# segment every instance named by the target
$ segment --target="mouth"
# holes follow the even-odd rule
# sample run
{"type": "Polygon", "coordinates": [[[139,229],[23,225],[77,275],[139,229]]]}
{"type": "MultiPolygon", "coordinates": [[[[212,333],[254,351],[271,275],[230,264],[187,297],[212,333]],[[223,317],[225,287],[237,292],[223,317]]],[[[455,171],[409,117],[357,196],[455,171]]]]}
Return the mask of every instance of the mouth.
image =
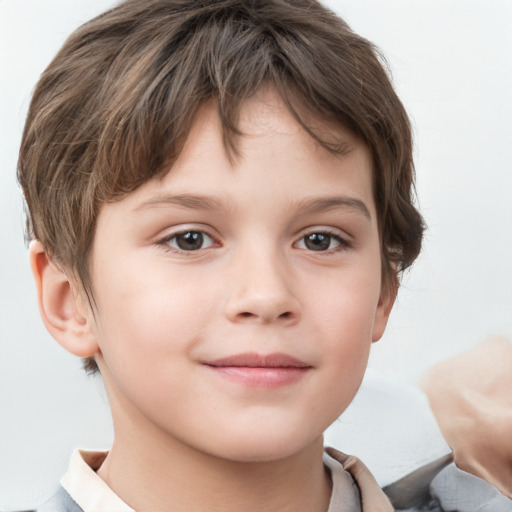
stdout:
{"type": "Polygon", "coordinates": [[[245,386],[264,388],[270,389],[290,385],[302,379],[312,368],[312,366],[289,355],[280,353],[276,353],[265,355],[254,353],[244,353],[213,360],[202,363],[216,374],[221,377],[245,386]]]}

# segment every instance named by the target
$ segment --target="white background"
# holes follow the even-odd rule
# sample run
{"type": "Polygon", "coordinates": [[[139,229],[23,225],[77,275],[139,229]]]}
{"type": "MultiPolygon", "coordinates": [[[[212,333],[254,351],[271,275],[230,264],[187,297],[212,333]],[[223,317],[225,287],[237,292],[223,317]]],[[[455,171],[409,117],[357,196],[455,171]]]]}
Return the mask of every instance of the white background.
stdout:
{"type": "MultiPolygon", "coordinates": [[[[358,32],[376,43],[384,52],[392,66],[395,84],[412,118],[416,137],[417,183],[420,207],[429,226],[422,257],[404,281],[387,333],[373,349],[370,365],[403,381],[414,383],[432,362],[464,350],[491,333],[512,334],[512,0],[333,0],[329,2],[358,32]]],[[[17,150],[30,95],[37,78],[67,36],[76,26],[113,4],[105,0],[0,0],[0,509],[27,507],[41,501],[64,471],[71,449],[76,446],[108,447],[111,437],[111,422],[99,379],[88,379],[80,370],[80,363],[66,353],[48,336],[39,320],[23,237],[23,217],[20,193],[15,180],[17,150]]],[[[380,425],[379,429],[392,443],[394,432],[380,425]]]]}

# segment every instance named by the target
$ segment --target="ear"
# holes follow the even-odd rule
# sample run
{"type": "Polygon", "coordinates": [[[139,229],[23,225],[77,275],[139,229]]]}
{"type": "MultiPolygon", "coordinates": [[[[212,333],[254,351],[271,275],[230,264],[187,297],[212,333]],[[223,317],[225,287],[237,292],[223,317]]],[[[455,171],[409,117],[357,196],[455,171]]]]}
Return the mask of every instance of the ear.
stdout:
{"type": "Polygon", "coordinates": [[[53,262],[39,241],[32,241],[29,250],[30,262],[37,290],[39,310],[43,321],[50,334],[69,352],[79,357],[86,358],[98,353],[99,349],[92,328],[92,313],[83,306],[77,291],[64,271],[53,262]]]}
{"type": "Polygon", "coordinates": [[[397,295],[399,285],[397,276],[395,277],[390,285],[382,288],[379,300],[377,306],[372,336],[372,342],[378,342],[384,333],[387,323],[397,295]]]}

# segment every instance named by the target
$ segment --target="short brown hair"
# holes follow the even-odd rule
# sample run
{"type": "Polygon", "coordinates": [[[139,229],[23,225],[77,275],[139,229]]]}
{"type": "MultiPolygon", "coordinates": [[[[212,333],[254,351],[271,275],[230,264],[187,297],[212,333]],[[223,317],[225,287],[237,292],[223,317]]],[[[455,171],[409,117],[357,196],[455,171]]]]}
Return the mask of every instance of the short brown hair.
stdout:
{"type": "MultiPolygon", "coordinates": [[[[93,297],[88,265],[100,205],[120,198],[150,179],[166,173],[179,154],[200,106],[211,98],[216,99],[227,151],[236,155],[237,117],[241,104],[265,85],[273,86],[297,120],[321,145],[334,152],[343,150],[319,135],[307,121],[311,116],[346,127],[366,143],[373,157],[375,201],[379,220],[382,249],[383,287],[394,286],[398,273],[409,267],[420,252],[424,221],[413,204],[414,182],[411,129],[407,114],[395,92],[378,51],[370,42],[354,33],[344,21],[314,0],[128,0],[78,28],[70,37],[42,75],[34,91],[23,136],[17,171],[27,204],[29,237],[40,240],[48,254],[78,280],[91,301],[93,297]]],[[[89,359],[85,367],[94,371],[95,363],[89,359]]]]}

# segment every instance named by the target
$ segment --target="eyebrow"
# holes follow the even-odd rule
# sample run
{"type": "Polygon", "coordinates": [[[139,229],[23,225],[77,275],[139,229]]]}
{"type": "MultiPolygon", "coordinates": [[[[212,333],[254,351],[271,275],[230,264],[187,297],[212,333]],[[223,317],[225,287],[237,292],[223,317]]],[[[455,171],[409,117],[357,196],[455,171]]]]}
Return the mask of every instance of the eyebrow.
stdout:
{"type": "Polygon", "coordinates": [[[192,195],[184,194],[182,195],[166,195],[156,196],[142,203],[135,208],[135,211],[143,210],[160,207],[171,206],[176,206],[193,210],[222,211],[233,211],[233,206],[226,201],[213,197],[197,195],[192,195]]]}
{"type": "Polygon", "coordinates": [[[371,215],[369,210],[365,203],[361,200],[356,198],[345,196],[334,196],[330,197],[309,198],[304,200],[299,203],[299,209],[308,213],[322,213],[342,207],[346,207],[364,215],[369,220],[371,220],[371,215]]]}
{"type": "MultiPolygon", "coordinates": [[[[230,202],[214,197],[184,194],[182,195],[166,195],[156,196],[142,203],[135,208],[136,211],[168,206],[175,206],[192,210],[215,211],[224,211],[230,213],[235,213],[236,209],[230,202]]],[[[368,208],[362,200],[356,198],[345,196],[331,196],[329,197],[317,197],[307,198],[297,203],[297,209],[304,213],[319,214],[342,207],[351,209],[363,215],[369,220],[371,220],[371,216],[368,208]]]]}

